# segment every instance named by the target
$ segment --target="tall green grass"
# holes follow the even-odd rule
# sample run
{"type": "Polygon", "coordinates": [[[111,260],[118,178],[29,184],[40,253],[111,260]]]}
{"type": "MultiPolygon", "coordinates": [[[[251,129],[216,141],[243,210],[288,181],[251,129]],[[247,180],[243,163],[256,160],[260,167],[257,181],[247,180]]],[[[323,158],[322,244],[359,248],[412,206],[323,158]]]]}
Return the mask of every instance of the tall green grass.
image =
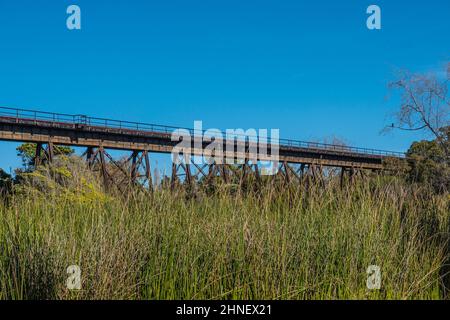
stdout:
{"type": "MultiPolygon", "coordinates": [[[[92,194],[78,187],[25,188],[0,205],[0,299],[435,299],[444,298],[448,259],[449,195],[434,195],[423,189],[405,185],[400,180],[374,177],[341,189],[336,181],[306,187],[299,185],[279,189],[268,185],[259,193],[230,191],[226,186],[212,194],[198,190],[195,197],[181,191],[157,190],[153,196],[135,191],[126,197],[92,194]],[[380,290],[368,290],[366,286],[368,265],[380,265],[383,282],[380,290]],[[79,265],[81,269],[82,290],[70,291],[66,286],[68,265],[79,265]]],[[[96,188],[83,181],[91,192],[96,188]]]]}

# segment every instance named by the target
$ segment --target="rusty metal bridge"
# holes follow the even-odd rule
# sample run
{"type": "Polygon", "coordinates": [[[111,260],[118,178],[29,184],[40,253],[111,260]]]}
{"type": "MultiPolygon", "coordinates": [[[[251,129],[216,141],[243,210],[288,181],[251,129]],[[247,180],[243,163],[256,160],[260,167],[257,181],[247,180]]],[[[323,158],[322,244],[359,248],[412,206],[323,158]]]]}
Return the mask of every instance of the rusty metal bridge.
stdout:
{"type": "MultiPolygon", "coordinates": [[[[112,176],[108,171],[107,163],[119,165],[105,150],[109,149],[124,150],[132,152],[129,158],[130,171],[120,170],[132,180],[143,177],[151,184],[152,178],[149,157],[149,153],[171,153],[178,141],[172,141],[171,136],[174,131],[181,128],[160,125],[67,114],[0,107],[0,141],[30,142],[36,144],[36,166],[45,161],[51,162],[54,156],[55,145],[85,147],[87,151],[83,154],[91,167],[98,163],[106,184],[112,176]]],[[[384,159],[389,158],[405,158],[403,153],[380,150],[294,140],[279,139],[279,159],[280,171],[287,179],[298,178],[321,167],[334,167],[341,168],[342,175],[347,172],[363,169],[378,171],[384,169],[384,159]]],[[[221,175],[226,180],[231,171],[224,165],[205,164],[201,166],[193,162],[172,164],[172,181],[174,182],[181,169],[188,183],[202,175],[206,177],[221,175]]],[[[257,163],[250,164],[245,160],[242,165],[244,175],[248,168],[259,177],[260,171],[257,163]]],[[[244,143],[247,151],[251,137],[246,137],[242,140],[232,140],[237,149],[238,143],[244,143]]],[[[192,141],[192,155],[202,155],[203,149],[195,149],[196,144],[192,141]]],[[[183,128],[190,132],[194,138],[196,133],[193,129],[183,128]]],[[[264,157],[258,153],[258,160],[265,161],[264,157]]],[[[251,158],[244,154],[244,159],[251,158]]],[[[206,146],[202,141],[202,148],[206,146]]],[[[224,140],[224,145],[228,142],[224,140]]]]}

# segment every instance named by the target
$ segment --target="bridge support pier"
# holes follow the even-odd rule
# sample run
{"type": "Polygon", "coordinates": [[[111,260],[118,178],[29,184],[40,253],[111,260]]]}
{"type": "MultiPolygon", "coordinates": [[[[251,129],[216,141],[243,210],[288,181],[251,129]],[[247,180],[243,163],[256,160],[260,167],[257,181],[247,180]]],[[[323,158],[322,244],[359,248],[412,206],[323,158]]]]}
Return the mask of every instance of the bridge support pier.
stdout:
{"type": "MultiPolygon", "coordinates": [[[[213,163],[197,164],[192,155],[180,155],[178,161],[174,160],[172,164],[172,175],[170,181],[170,186],[172,190],[178,185],[183,184],[190,190],[196,189],[195,184],[200,181],[205,184],[214,184],[220,179],[226,184],[233,183],[244,189],[255,181],[254,188],[262,187],[263,180],[257,163],[252,163],[247,159],[235,165],[213,163]]],[[[125,160],[117,161],[107,152],[103,146],[93,147],[87,147],[83,154],[86,158],[86,164],[92,170],[100,172],[106,190],[110,189],[111,185],[115,184],[117,188],[123,191],[127,188],[134,185],[147,186],[149,191],[153,192],[153,183],[150,164],[149,150],[132,150],[130,156],[125,160]]],[[[297,184],[308,188],[314,181],[324,186],[326,174],[320,164],[292,163],[285,160],[276,164],[278,170],[271,180],[288,185],[297,184]]],[[[33,162],[36,167],[45,163],[52,163],[57,148],[50,140],[48,143],[36,143],[36,155],[33,162]]],[[[353,184],[357,176],[364,176],[361,167],[341,167],[337,177],[340,181],[340,187],[344,187],[345,182],[353,184]]]]}
{"type": "Polygon", "coordinates": [[[46,145],[46,147],[44,143],[36,143],[35,155],[34,160],[34,164],[35,168],[36,168],[45,163],[52,163],[54,156],[54,148],[53,144],[50,140],[46,145]]]}
{"type": "Polygon", "coordinates": [[[40,164],[41,166],[42,158],[42,149],[43,151],[42,145],[43,144],[40,143],[36,144],[36,150],[35,152],[34,165],[36,169],[40,164]]]}
{"type": "Polygon", "coordinates": [[[178,159],[172,159],[172,164],[171,185],[171,189],[174,190],[181,181],[180,177],[184,177],[184,184],[191,188],[194,178],[192,174],[190,164],[192,161],[192,157],[189,155],[178,155],[178,159]]]}
{"type": "Polygon", "coordinates": [[[107,165],[105,159],[105,152],[103,148],[104,147],[100,147],[98,151],[99,156],[100,160],[100,165],[103,179],[104,183],[104,186],[106,190],[109,190],[110,187],[109,182],[109,175],[106,166],[107,165]]]}
{"type": "Polygon", "coordinates": [[[346,177],[347,176],[348,183],[351,184],[355,183],[357,177],[359,176],[364,179],[365,173],[364,175],[364,170],[365,169],[352,167],[348,168],[343,167],[341,168],[340,177],[340,185],[341,189],[343,188],[345,183],[346,177]]]}
{"type": "Polygon", "coordinates": [[[124,190],[128,186],[137,184],[140,179],[145,181],[140,181],[143,185],[148,184],[148,189],[151,193],[153,190],[153,182],[151,172],[149,153],[147,150],[133,150],[131,155],[126,161],[117,161],[101,146],[96,148],[92,147],[88,147],[82,156],[86,156],[86,163],[89,169],[96,171],[100,171],[103,179],[104,188],[108,190],[113,182],[120,190],[124,190]]]}

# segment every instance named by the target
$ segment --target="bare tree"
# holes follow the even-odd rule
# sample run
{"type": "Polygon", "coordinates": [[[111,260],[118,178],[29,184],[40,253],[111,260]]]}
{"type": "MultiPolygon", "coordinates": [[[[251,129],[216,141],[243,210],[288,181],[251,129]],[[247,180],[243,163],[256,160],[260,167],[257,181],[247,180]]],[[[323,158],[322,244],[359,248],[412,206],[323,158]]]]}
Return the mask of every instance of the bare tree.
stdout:
{"type": "Polygon", "coordinates": [[[349,144],[344,138],[341,138],[334,135],[326,137],[323,139],[323,143],[329,145],[334,146],[338,148],[343,151],[350,151],[349,144]]]}
{"type": "Polygon", "coordinates": [[[390,83],[389,87],[400,92],[400,110],[394,114],[395,123],[392,124],[385,129],[390,129],[394,128],[403,130],[416,131],[424,130],[432,134],[440,144],[445,137],[445,128],[450,125],[450,98],[448,97],[449,83],[448,77],[444,76],[445,72],[439,73],[431,73],[423,74],[413,73],[406,71],[400,71],[397,76],[397,80],[390,83]]]}

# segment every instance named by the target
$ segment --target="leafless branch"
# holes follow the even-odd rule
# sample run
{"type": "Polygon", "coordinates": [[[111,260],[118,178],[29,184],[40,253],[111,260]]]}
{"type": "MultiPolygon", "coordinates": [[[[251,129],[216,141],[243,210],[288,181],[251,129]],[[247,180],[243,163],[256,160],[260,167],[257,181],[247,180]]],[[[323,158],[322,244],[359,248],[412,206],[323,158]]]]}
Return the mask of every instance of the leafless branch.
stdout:
{"type": "Polygon", "coordinates": [[[435,74],[416,74],[406,71],[400,71],[397,76],[397,79],[389,84],[389,88],[393,89],[399,92],[400,109],[394,116],[396,122],[384,129],[397,129],[411,131],[415,131],[426,130],[435,137],[438,141],[443,139],[442,134],[442,129],[450,124],[450,100],[448,96],[448,79],[442,80],[435,74]]]}

